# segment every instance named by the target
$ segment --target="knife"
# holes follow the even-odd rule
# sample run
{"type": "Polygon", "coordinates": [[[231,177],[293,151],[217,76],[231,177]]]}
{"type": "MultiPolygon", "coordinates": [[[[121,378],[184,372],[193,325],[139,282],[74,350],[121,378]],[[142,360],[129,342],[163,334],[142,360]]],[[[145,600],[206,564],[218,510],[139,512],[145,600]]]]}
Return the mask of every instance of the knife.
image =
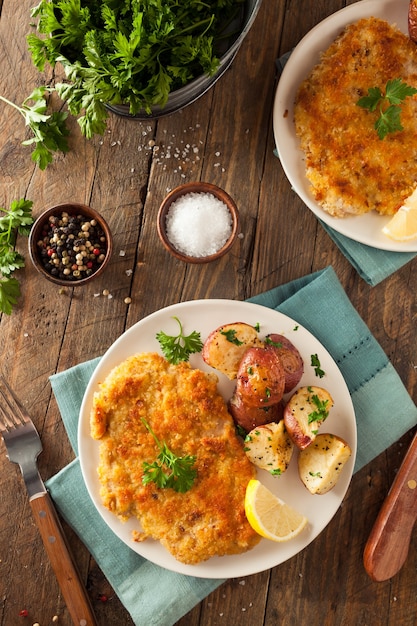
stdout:
{"type": "Polygon", "coordinates": [[[417,432],[416,432],[393,483],[377,517],[365,547],[363,560],[365,569],[371,579],[378,582],[387,580],[399,572],[407,558],[412,532],[417,516],[417,432]]]}

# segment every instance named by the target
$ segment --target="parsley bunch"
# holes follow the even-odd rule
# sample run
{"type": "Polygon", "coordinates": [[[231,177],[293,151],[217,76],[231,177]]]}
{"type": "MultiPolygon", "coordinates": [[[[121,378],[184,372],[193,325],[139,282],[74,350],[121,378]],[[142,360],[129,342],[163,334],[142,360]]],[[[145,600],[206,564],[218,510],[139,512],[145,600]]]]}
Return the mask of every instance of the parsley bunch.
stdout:
{"type": "Polygon", "coordinates": [[[401,105],[407,97],[412,96],[417,93],[417,89],[404,82],[399,78],[387,81],[384,95],[379,87],[372,87],[368,89],[368,95],[360,98],[357,103],[357,105],[372,112],[378,109],[379,115],[374,125],[380,139],[384,139],[388,133],[404,130],[401,121],[401,105]]]}
{"type": "Polygon", "coordinates": [[[37,163],[40,169],[44,170],[53,159],[53,152],[57,151],[68,152],[68,144],[66,138],[69,133],[65,121],[67,117],[67,112],[56,111],[49,114],[47,112],[48,104],[46,98],[46,94],[51,91],[48,87],[42,86],[34,89],[32,93],[26,98],[20,107],[6,98],[0,95],[0,100],[16,109],[24,118],[26,124],[32,132],[32,137],[22,142],[23,145],[34,145],[31,157],[34,162],[37,163]]]}
{"type": "Polygon", "coordinates": [[[153,482],[160,488],[171,488],[180,493],[185,493],[191,488],[197,475],[197,470],[193,467],[197,458],[192,455],[188,455],[180,457],[173,453],[168,447],[165,442],[159,440],[146,420],[142,418],[142,422],[153,437],[160,451],[156,461],[152,463],[143,462],[143,474],[142,481],[145,485],[153,482]]]}
{"type": "Polygon", "coordinates": [[[67,101],[69,111],[74,115],[82,114],[78,121],[85,137],[103,133],[107,116],[106,103],[115,105],[128,104],[132,115],[143,109],[150,113],[153,105],[165,105],[170,92],[183,86],[202,74],[213,75],[220,63],[216,55],[216,43],[222,32],[243,5],[243,0],[213,0],[208,3],[197,0],[182,2],[175,0],[101,0],[41,0],[31,14],[37,21],[37,34],[30,34],[27,39],[34,65],[42,72],[47,62],[53,67],[59,61],[63,66],[68,81],[55,86],[60,97],[67,101]]]}
{"type": "Polygon", "coordinates": [[[30,231],[30,227],[33,222],[31,210],[33,202],[21,199],[17,201],[12,202],[9,210],[0,208],[1,215],[0,216],[0,311],[10,315],[13,307],[17,302],[20,295],[20,288],[18,280],[12,276],[14,271],[24,266],[24,259],[22,255],[15,250],[16,239],[18,234],[27,236],[30,231]]]}
{"type": "Polygon", "coordinates": [[[183,335],[183,328],[179,319],[174,316],[173,319],[175,319],[179,326],[179,331],[178,335],[174,336],[167,335],[164,331],[159,331],[156,336],[165,357],[170,363],[177,364],[183,361],[187,361],[191,353],[200,352],[203,346],[200,333],[194,331],[187,336],[183,335]]]}

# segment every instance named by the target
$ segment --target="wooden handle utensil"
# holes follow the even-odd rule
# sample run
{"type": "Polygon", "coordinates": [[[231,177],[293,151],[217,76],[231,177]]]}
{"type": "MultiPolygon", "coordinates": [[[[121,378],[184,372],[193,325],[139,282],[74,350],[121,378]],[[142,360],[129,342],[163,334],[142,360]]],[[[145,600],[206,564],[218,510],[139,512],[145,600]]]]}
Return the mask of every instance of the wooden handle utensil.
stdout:
{"type": "Polygon", "coordinates": [[[394,576],[402,567],[407,557],[412,532],[417,516],[417,433],[416,433],[379,513],[365,547],[364,554],[364,563],[365,569],[373,581],[384,581],[394,576]]]}
{"type": "Polygon", "coordinates": [[[38,527],[49,558],[59,584],[74,625],[79,626],[93,626],[97,624],[89,598],[67,544],[65,536],[55,509],[48,493],[44,493],[30,499],[30,504],[38,527]]]}

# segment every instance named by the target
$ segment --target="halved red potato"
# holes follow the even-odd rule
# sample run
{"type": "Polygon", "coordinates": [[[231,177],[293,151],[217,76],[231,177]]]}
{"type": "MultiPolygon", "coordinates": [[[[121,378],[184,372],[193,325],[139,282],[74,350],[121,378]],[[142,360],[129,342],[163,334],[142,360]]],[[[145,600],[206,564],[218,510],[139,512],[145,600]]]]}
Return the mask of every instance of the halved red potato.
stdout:
{"type": "Polygon", "coordinates": [[[274,349],[277,353],[283,366],[285,374],[285,386],[284,393],[288,393],[294,389],[300,381],[304,371],[304,363],[300,353],[294,344],[287,338],[283,335],[279,334],[269,334],[265,340],[265,346],[269,349],[274,349]]]}
{"type": "Polygon", "coordinates": [[[243,429],[247,433],[256,427],[273,422],[279,422],[283,417],[284,405],[282,401],[276,404],[265,407],[250,406],[244,402],[242,396],[238,393],[235,392],[228,403],[228,409],[236,425],[243,429]]]}
{"type": "Polygon", "coordinates": [[[304,450],[299,452],[298,461],[298,466],[300,478],[308,490],[313,494],[323,495],[332,489],[336,484],[341,474],[343,468],[351,455],[351,449],[347,443],[341,437],[328,433],[318,434],[313,443],[304,450]]]}
{"type": "Polygon", "coordinates": [[[204,343],[202,351],[202,359],[209,365],[215,369],[223,373],[232,380],[236,378],[240,362],[245,352],[251,346],[263,345],[255,328],[247,323],[239,322],[225,324],[212,331],[204,343]]]}
{"type": "Polygon", "coordinates": [[[292,396],[286,405],[284,411],[284,421],[288,432],[295,445],[302,450],[311,444],[317,436],[319,428],[328,416],[330,410],[333,405],[333,400],[329,392],[321,387],[311,386],[300,387],[292,396]]]}
{"type": "Polygon", "coordinates": [[[286,430],[283,420],[256,427],[250,431],[245,439],[244,449],[247,456],[252,463],[258,467],[267,471],[274,475],[279,475],[285,472],[290,462],[293,451],[293,443],[286,430]]]}
{"type": "Polygon", "coordinates": [[[250,406],[261,407],[269,406],[280,402],[284,394],[285,382],[285,373],[281,361],[275,351],[267,349],[263,347],[253,347],[247,349],[240,363],[237,376],[236,392],[242,396],[242,400],[250,406]]]}

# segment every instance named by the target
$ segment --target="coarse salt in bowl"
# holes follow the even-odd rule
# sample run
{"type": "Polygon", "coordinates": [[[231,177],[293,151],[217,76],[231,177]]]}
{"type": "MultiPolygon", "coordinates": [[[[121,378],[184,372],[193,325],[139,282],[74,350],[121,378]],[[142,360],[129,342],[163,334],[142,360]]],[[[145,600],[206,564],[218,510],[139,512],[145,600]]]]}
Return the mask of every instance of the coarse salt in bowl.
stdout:
{"type": "Polygon", "coordinates": [[[159,237],[167,250],[177,258],[183,261],[191,263],[205,263],[218,259],[229,251],[237,235],[239,220],[238,210],[232,198],[223,190],[213,184],[202,182],[195,182],[182,185],[176,188],[168,194],[160,206],[157,223],[159,237]]]}

